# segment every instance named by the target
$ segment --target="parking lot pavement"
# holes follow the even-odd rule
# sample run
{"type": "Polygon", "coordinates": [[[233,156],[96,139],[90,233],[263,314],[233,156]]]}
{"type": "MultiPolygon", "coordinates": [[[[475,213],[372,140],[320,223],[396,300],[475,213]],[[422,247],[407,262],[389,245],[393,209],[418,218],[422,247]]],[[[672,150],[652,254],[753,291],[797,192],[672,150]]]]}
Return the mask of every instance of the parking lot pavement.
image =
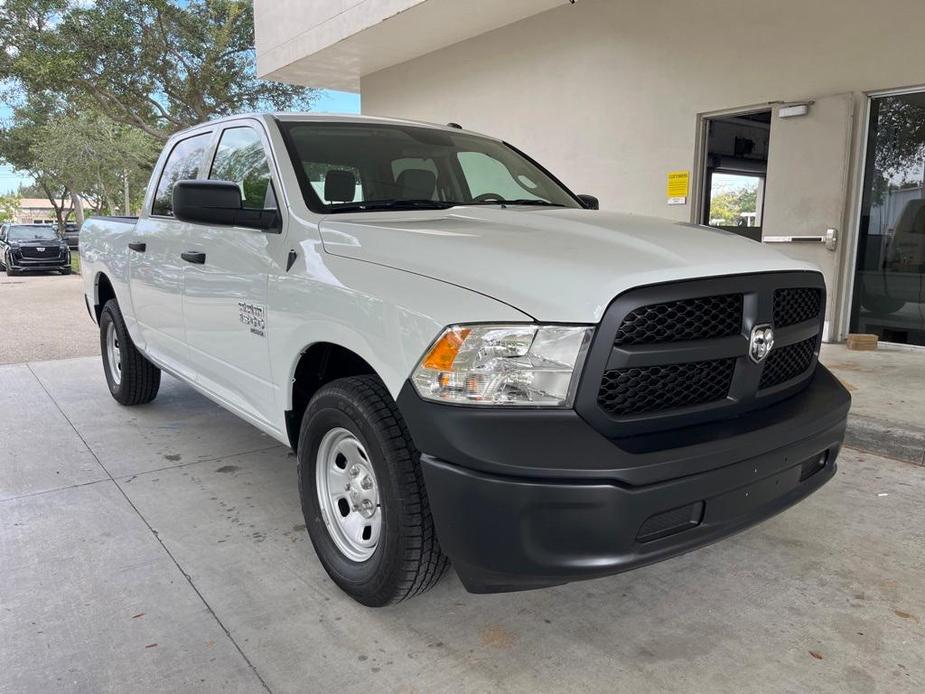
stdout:
{"type": "Polygon", "coordinates": [[[46,422],[29,435],[47,439],[34,449],[4,432],[0,460],[0,692],[208,691],[337,692],[399,691],[404,692],[634,691],[917,692],[925,690],[925,504],[925,468],[846,450],[835,479],[814,496],[764,524],[706,549],[619,576],[539,591],[493,596],[467,595],[453,574],[425,596],[388,608],[373,611],[351,602],[334,587],[314,557],[299,508],[292,454],[167,376],[157,401],[141,408],[123,409],[109,399],[96,358],[0,367],[0,397],[23,402],[46,422]]]}
{"type": "Polygon", "coordinates": [[[81,278],[77,275],[62,276],[55,273],[33,273],[9,277],[0,270],[0,315],[2,319],[2,337],[0,341],[0,364],[24,362],[28,360],[46,360],[100,354],[99,331],[89,317],[83,298],[81,278]]]}

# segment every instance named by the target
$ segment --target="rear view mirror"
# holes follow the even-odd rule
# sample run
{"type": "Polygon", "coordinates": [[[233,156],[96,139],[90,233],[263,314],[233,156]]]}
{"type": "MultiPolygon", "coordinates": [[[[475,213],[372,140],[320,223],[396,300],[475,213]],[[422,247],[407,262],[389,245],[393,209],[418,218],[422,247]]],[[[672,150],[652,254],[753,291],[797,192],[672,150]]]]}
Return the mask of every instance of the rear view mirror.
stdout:
{"type": "Polygon", "coordinates": [[[228,181],[206,180],[180,180],[173,186],[173,210],[175,218],[181,221],[196,223],[247,227],[267,231],[279,231],[281,227],[278,209],[259,209],[243,208],[241,192],[237,183],[228,181]]]}
{"type": "Polygon", "coordinates": [[[598,198],[592,195],[586,194],[579,194],[577,196],[582,203],[586,209],[599,210],[599,202],[598,198]]]}

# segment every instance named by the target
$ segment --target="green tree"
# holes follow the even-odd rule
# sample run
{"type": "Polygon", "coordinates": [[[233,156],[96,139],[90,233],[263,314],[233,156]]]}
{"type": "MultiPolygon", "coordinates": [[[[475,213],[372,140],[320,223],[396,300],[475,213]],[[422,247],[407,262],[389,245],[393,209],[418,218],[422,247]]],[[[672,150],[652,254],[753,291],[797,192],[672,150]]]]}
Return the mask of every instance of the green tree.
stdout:
{"type": "Polygon", "coordinates": [[[742,213],[756,213],[757,205],[757,188],[739,188],[720,192],[711,196],[710,205],[710,217],[711,223],[715,220],[721,220],[722,226],[738,226],[743,223],[742,213]]]}
{"type": "Polygon", "coordinates": [[[19,197],[15,195],[0,195],[0,222],[10,221],[13,220],[19,209],[19,197]]]}
{"type": "Polygon", "coordinates": [[[51,90],[86,109],[89,105],[114,120],[137,128],[162,141],[173,132],[216,116],[251,110],[307,108],[314,95],[314,90],[256,78],[251,0],[190,0],[181,4],[175,0],[96,0],[93,4],[71,0],[7,0],[0,8],[0,78],[13,79],[31,94],[46,94],[51,90]]]}
{"type": "Polygon", "coordinates": [[[20,104],[14,109],[12,125],[0,129],[0,159],[11,165],[16,169],[30,175],[34,181],[32,188],[39,191],[52,205],[58,223],[61,228],[75,208],[76,192],[71,190],[60,179],[54,170],[45,170],[36,162],[33,150],[50,118],[49,113],[58,106],[52,100],[46,101],[34,95],[20,104]]]}
{"type": "Polygon", "coordinates": [[[91,202],[95,211],[113,213],[119,208],[127,215],[132,210],[124,209],[123,190],[127,176],[129,189],[134,193],[134,201],[130,200],[129,207],[136,207],[160,148],[156,140],[141,130],[96,117],[93,113],[66,110],[52,118],[39,129],[31,150],[35,166],[63,186],[91,202]]]}

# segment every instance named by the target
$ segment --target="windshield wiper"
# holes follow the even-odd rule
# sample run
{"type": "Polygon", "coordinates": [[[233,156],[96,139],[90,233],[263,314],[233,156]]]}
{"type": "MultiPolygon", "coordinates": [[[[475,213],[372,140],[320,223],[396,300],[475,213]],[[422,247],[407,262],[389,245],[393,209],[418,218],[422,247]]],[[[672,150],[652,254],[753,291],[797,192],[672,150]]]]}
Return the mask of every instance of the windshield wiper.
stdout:
{"type": "Polygon", "coordinates": [[[383,199],[381,200],[368,200],[355,202],[339,203],[330,204],[329,207],[332,212],[353,211],[370,211],[396,209],[447,209],[459,203],[424,199],[383,199]]]}
{"type": "Polygon", "coordinates": [[[563,204],[550,202],[542,199],[515,199],[509,200],[500,198],[498,199],[479,201],[473,201],[457,204],[466,205],[499,205],[506,206],[513,205],[536,206],[565,207],[563,204]]]}

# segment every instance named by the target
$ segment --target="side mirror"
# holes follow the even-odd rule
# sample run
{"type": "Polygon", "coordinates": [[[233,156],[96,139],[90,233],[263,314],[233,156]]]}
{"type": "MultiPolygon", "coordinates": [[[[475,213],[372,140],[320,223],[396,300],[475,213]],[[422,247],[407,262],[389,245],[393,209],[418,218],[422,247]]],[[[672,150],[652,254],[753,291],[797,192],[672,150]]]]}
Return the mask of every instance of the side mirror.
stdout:
{"type": "Polygon", "coordinates": [[[267,231],[279,231],[281,227],[278,209],[252,209],[243,207],[240,188],[237,183],[228,181],[206,180],[181,180],[174,185],[172,195],[174,217],[181,221],[196,223],[247,227],[267,231]]]}
{"type": "Polygon", "coordinates": [[[598,198],[592,195],[586,194],[580,194],[576,195],[583,204],[586,209],[599,210],[599,202],[598,198]]]}

